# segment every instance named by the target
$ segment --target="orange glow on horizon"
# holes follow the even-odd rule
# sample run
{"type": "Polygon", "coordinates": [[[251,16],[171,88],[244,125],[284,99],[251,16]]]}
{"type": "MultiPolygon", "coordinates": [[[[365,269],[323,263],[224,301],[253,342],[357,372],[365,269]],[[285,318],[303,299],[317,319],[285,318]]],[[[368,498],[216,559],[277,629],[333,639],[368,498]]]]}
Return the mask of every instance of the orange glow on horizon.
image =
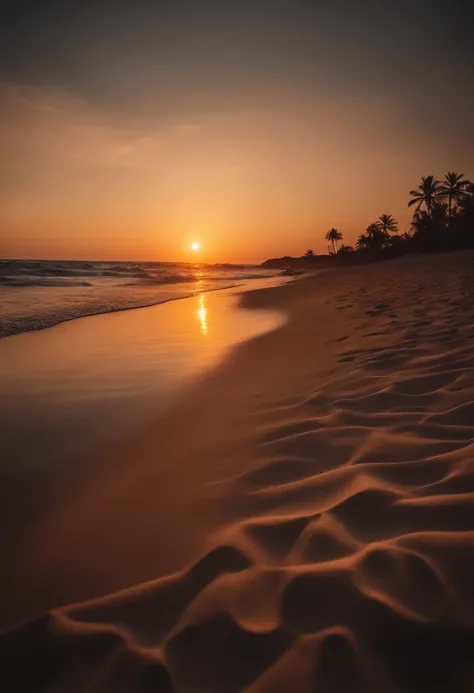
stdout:
{"type": "MultiPolygon", "coordinates": [[[[452,166],[452,154],[438,153],[436,160],[426,158],[425,142],[397,137],[397,114],[387,110],[386,102],[333,96],[326,100],[289,89],[284,93],[250,93],[248,102],[230,97],[221,112],[195,115],[188,123],[177,117],[173,123],[156,125],[150,106],[148,131],[138,130],[132,112],[123,120],[66,91],[37,89],[0,83],[0,96],[10,115],[4,127],[3,141],[9,143],[3,167],[16,173],[0,193],[2,212],[1,257],[149,261],[186,261],[227,262],[259,263],[270,257],[302,255],[307,248],[327,254],[326,231],[333,226],[344,234],[344,243],[352,245],[367,225],[385,211],[395,216],[402,232],[409,227],[412,212],[407,208],[409,187],[414,187],[426,168],[440,176],[452,166]],[[182,229],[199,229],[202,235],[198,240],[182,229]],[[388,161],[398,161],[397,166],[386,165],[388,161]]],[[[469,178],[474,178],[467,150],[456,155],[456,166],[469,178]]]]}

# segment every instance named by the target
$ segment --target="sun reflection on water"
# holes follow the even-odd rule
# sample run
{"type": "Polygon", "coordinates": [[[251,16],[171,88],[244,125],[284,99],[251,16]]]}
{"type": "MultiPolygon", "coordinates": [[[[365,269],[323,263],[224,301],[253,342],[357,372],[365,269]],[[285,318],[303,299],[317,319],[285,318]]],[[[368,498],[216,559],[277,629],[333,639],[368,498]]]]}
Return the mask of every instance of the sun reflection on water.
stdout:
{"type": "Polygon", "coordinates": [[[208,332],[207,311],[205,303],[206,299],[206,294],[199,294],[199,309],[197,313],[200,322],[200,326],[202,334],[206,336],[208,332]]]}

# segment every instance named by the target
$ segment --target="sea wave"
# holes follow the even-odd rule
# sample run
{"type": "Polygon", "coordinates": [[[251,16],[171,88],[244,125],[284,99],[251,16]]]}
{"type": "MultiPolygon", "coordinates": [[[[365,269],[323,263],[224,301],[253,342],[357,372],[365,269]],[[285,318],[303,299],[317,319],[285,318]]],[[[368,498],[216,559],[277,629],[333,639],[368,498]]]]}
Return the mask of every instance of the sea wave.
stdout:
{"type": "Polygon", "coordinates": [[[61,279],[45,278],[44,279],[31,277],[4,277],[0,276],[0,286],[23,288],[27,287],[31,288],[36,287],[89,287],[94,285],[92,283],[85,281],[77,281],[61,279]]]}
{"type": "Polygon", "coordinates": [[[267,274],[243,273],[234,274],[226,273],[225,276],[219,275],[218,276],[206,275],[202,276],[194,274],[173,274],[149,276],[138,282],[127,282],[126,285],[131,286],[158,285],[165,284],[186,283],[195,282],[198,284],[204,281],[207,283],[220,282],[224,279],[228,281],[239,281],[255,279],[266,279],[271,275],[267,274]]]}
{"type": "MultiPolygon", "coordinates": [[[[19,304],[12,306],[9,312],[0,313],[0,338],[31,331],[35,331],[80,318],[103,314],[153,306],[172,301],[195,296],[197,292],[190,290],[186,291],[174,290],[166,286],[166,293],[153,291],[145,291],[134,292],[130,295],[119,294],[111,295],[110,293],[99,295],[95,292],[88,296],[73,302],[66,302],[63,295],[58,302],[52,301],[46,304],[31,306],[30,302],[26,305],[19,304]]],[[[221,283],[221,285],[206,289],[206,292],[226,289],[237,288],[238,284],[221,283]]]]}
{"type": "Polygon", "coordinates": [[[268,279],[277,275],[276,271],[263,271],[251,266],[217,265],[194,265],[182,263],[91,262],[84,261],[0,260],[0,336],[7,336],[21,332],[40,329],[73,319],[90,315],[153,305],[203,292],[238,286],[244,281],[268,279]]]}
{"type": "Polygon", "coordinates": [[[118,269],[96,268],[74,267],[52,266],[32,266],[24,265],[17,267],[6,267],[0,265],[0,278],[15,276],[32,277],[80,277],[99,278],[103,277],[118,278],[128,277],[145,278],[151,276],[142,268],[133,269],[129,268],[118,269]]]}
{"type": "MultiPolygon", "coordinates": [[[[252,267],[240,265],[193,265],[182,263],[160,263],[156,262],[142,263],[98,262],[23,260],[1,260],[0,265],[0,282],[4,285],[19,285],[19,279],[34,286],[35,278],[59,278],[76,277],[82,279],[121,279],[129,283],[130,278],[148,284],[187,283],[204,279],[208,281],[235,280],[264,278],[270,276],[269,272],[264,273],[252,271],[252,267]],[[12,279],[16,277],[17,281],[13,283],[12,279]]],[[[35,284],[39,286],[55,285],[46,283],[35,284]]],[[[132,285],[139,283],[134,281],[132,285]]]]}

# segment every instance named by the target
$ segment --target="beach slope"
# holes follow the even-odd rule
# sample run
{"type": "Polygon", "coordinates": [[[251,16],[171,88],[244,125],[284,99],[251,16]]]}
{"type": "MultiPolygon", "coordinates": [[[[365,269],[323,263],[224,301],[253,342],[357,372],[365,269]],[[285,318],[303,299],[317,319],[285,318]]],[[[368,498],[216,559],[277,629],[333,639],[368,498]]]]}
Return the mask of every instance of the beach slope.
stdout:
{"type": "Polygon", "coordinates": [[[474,688],[474,358],[474,253],[451,253],[334,270],[277,288],[243,294],[243,308],[279,308],[289,319],[280,329],[240,345],[220,367],[189,389],[181,402],[140,436],[109,453],[115,461],[24,537],[25,557],[10,574],[8,628],[0,636],[0,690],[8,691],[232,693],[467,692],[474,688]]]}

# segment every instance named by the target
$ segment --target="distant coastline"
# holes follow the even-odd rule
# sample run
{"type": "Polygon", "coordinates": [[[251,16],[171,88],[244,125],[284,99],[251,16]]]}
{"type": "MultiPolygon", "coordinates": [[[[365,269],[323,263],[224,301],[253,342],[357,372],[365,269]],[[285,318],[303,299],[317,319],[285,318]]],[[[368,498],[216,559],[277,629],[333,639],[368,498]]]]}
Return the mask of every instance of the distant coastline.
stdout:
{"type": "Polygon", "coordinates": [[[369,250],[364,250],[331,255],[326,254],[316,255],[306,255],[299,257],[285,256],[278,258],[270,258],[263,262],[259,267],[260,269],[275,270],[312,271],[310,270],[338,267],[342,265],[356,265],[365,264],[395,257],[405,253],[376,252],[369,250]]]}
{"type": "Polygon", "coordinates": [[[415,208],[410,229],[399,234],[399,222],[390,214],[382,214],[359,235],[354,246],[343,243],[344,233],[333,227],[324,235],[328,245],[329,255],[316,255],[312,249],[307,249],[304,256],[295,258],[288,256],[268,259],[259,266],[263,269],[295,270],[307,270],[344,264],[359,265],[415,253],[432,253],[474,249],[474,183],[464,177],[464,173],[448,172],[441,181],[432,175],[423,176],[418,187],[410,191],[408,206],[415,208]]]}

